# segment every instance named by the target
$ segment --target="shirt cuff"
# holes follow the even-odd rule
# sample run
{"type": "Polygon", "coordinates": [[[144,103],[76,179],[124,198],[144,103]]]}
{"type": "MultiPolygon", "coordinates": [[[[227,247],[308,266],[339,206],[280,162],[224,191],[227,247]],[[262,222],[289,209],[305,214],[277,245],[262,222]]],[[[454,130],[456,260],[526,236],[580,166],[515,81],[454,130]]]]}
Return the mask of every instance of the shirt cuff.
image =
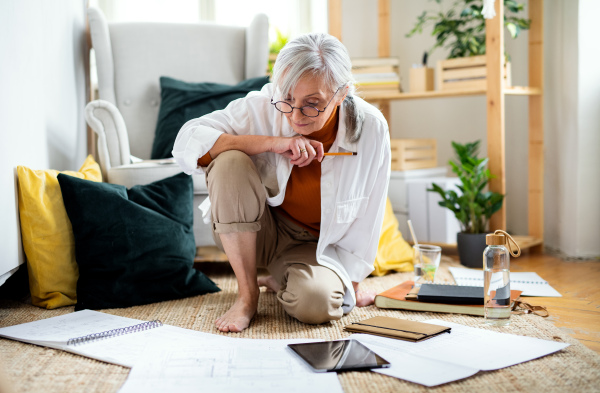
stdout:
{"type": "Polygon", "coordinates": [[[351,281],[360,283],[375,269],[372,263],[370,264],[355,255],[340,247],[336,247],[336,250],[339,260],[346,270],[351,281]]]}

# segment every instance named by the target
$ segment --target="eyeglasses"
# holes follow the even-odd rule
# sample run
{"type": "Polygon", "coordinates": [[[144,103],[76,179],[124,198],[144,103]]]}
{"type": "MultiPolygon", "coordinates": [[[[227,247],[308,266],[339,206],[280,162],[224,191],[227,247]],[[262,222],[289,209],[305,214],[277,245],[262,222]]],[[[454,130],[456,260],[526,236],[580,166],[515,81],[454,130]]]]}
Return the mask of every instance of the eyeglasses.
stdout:
{"type": "Polygon", "coordinates": [[[320,113],[325,112],[326,109],[336,95],[340,88],[338,88],[332,97],[323,110],[319,110],[318,108],[308,105],[301,107],[294,107],[285,101],[281,101],[273,102],[273,98],[271,98],[271,104],[275,106],[276,109],[283,113],[291,113],[295,109],[299,109],[301,113],[305,116],[310,117],[317,117],[320,113]]]}

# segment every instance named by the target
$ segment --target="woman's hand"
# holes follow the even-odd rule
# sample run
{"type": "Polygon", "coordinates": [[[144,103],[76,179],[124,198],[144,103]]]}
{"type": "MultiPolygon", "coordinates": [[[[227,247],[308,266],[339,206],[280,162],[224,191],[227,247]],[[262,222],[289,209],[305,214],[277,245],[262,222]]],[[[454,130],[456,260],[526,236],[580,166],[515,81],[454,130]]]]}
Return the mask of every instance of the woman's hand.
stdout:
{"type": "Polygon", "coordinates": [[[374,304],[374,300],[376,295],[376,291],[372,290],[359,290],[359,283],[353,281],[353,287],[355,292],[356,298],[356,305],[359,307],[365,307],[374,304]]]}
{"type": "Polygon", "coordinates": [[[323,146],[320,142],[306,138],[302,136],[297,136],[293,137],[281,137],[275,138],[271,151],[290,159],[290,164],[302,167],[309,165],[315,158],[320,162],[322,161],[324,154],[323,146]]]}
{"type": "Polygon", "coordinates": [[[300,136],[290,137],[279,137],[248,135],[231,135],[223,133],[217,140],[209,152],[212,159],[215,159],[221,152],[231,150],[239,150],[251,156],[266,152],[274,152],[290,159],[291,164],[301,167],[309,165],[316,158],[320,163],[324,156],[323,143],[300,136]]]}

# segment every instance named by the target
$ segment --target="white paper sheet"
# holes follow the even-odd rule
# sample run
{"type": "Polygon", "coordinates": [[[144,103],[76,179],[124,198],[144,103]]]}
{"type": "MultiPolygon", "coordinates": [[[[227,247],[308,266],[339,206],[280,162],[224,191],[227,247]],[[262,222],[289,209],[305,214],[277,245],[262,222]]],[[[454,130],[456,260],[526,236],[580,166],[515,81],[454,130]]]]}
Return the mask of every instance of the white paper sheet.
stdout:
{"type": "Polygon", "coordinates": [[[569,344],[497,332],[471,327],[436,319],[431,319],[423,322],[451,327],[452,331],[448,334],[443,334],[421,342],[416,343],[380,337],[373,338],[355,334],[351,336],[362,341],[368,346],[377,344],[378,348],[370,348],[393,364],[389,370],[373,370],[375,371],[429,386],[447,382],[467,377],[469,372],[475,370],[495,370],[531,360],[547,355],[567,347],[569,344]],[[452,364],[453,368],[448,370],[447,374],[437,377],[433,371],[429,377],[418,369],[426,369],[433,366],[436,370],[442,365],[430,361],[452,364]],[[415,375],[396,366],[413,367],[415,375]],[[409,365],[395,357],[407,356],[409,365]]]}
{"type": "Polygon", "coordinates": [[[373,369],[373,371],[430,387],[458,380],[469,377],[477,373],[479,369],[454,364],[447,362],[422,357],[416,354],[406,352],[401,345],[395,345],[401,341],[399,340],[365,334],[354,334],[350,337],[358,340],[389,362],[393,365],[389,368],[373,369]]]}
{"type": "Polygon", "coordinates": [[[128,367],[133,367],[137,364],[144,361],[144,353],[155,348],[160,348],[167,345],[173,348],[201,347],[208,344],[212,345],[219,342],[227,341],[229,339],[223,336],[195,331],[167,325],[163,325],[162,327],[132,334],[112,338],[79,346],[66,348],[68,351],[95,359],[128,367]]]}
{"type": "Polygon", "coordinates": [[[160,346],[166,343],[174,347],[184,347],[193,343],[213,342],[226,340],[226,337],[165,325],[147,330],[109,338],[79,345],[67,345],[68,339],[135,325],[144,321],[88,310],[83,310],[73,313],[23,324],[8,327],[0,328],[0,336],[63,350],[80,355],[132,368],[142,357],[145,349],[160,346]]]}
{"type": "Polygon", "coordinates": [[[434,359],[445,361],[451,360],[452,363],[482,370],[495,370],[531,360],[553,353],[569,346],[569,344],[540,339],[497,332],[471,327],[436,319],[425,321],[429,323],[451,327],[453,331],[447,335],[442,335],[420,343],[424,344],[418,350],[418,355],[434,359]]]}
{"type": "MultiPolygon", "coordinates": [[[[511,289],[523,291],[521,296],[556,297],[562,297],[562,295],[552,287],[549,283],[544,280],[535,272],[510,272],[511,289]]],[[[449,269],[457,285],[470,286],[479,286],[483,287],[483,271],[463,268],[450,267],[449,269]]]]}
{"type": "Polygon", "coordinates": [[[314,340],[269,340],[227,339],[227,340],[199,345],[194,344],[185,348],[175,348],[169,345],[147,349],[144,354],[145,362],[133,367],[128,378],[118,393],[185,392],[212,391],[236,393],[243,392],[271,392],[275,393],[288,392],[334,393],[343,391],[335,373],[314,373],[290,352],[286,345],[290,343],[316,341],[314,340]]]}

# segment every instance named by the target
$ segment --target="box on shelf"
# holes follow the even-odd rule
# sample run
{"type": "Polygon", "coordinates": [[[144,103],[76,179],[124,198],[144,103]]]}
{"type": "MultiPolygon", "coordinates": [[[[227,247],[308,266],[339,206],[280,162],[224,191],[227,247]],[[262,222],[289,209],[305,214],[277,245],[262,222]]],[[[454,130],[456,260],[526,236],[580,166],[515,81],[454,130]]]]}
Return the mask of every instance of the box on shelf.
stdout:
{"type": "Polygon", "coordinates": [[[427,67],[419,67],[417,68],[409,68],[409,90],[412,94],[412,92],[434,91],[434,69],[427,67]]]}
{"type": "Polygon", "coordinates": [[[435,167],[437,164],[437,144],[435,139],[391,139],[391,151],[392,157],[391,170],[400,171],[435,167]]]}
{"type": "MultiPolygon", "coordinates": [[[[472,90],[487,89],[487,78],[486,55],[475,56],[438,61],[436,73],[438,90],[455,90],[457,89],[472,90]]],[[[505,87],[511,87],[511,71],[510,62],[504,64],[503,78],[504,78],[505,87]]]]}

